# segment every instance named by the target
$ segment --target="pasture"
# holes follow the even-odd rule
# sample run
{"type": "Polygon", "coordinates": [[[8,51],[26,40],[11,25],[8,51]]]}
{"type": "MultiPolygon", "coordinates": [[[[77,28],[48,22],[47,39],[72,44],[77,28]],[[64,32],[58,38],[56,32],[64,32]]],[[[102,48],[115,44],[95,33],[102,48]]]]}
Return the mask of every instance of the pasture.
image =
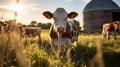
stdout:
{"type": "Polygon", "coordinates": [[[111,36],[111,38],[108,42],[106,39],[102,39],[102,38],[101,34],[90,34],[80,33],[79,35],[78,44],[74,43],[71,46],[71,63],[67,63],[66,57],[63,53],[60,59],[57,59],[53,53],[52,52],[49,41],[49,30],[42,30],[41,36],[42,40],[42,44],[39,44],[38,39],[37,37],[31,38],[27,37],[22,39],[19,41],[14,45],[13,46],[13,41],[16,39],[9,39],[7,34],[0,34],[0,67],[26,67],[24,66],[33,67],[120,67],[120,61],[119,63],[120,57],[120,36],[119,34],[117,40],[114,40],[111,36]],[[16,47],[16,44],[20,44],[20,45],[16,47]],[[23,60],[27,60],[26,62],[23,60]]]}

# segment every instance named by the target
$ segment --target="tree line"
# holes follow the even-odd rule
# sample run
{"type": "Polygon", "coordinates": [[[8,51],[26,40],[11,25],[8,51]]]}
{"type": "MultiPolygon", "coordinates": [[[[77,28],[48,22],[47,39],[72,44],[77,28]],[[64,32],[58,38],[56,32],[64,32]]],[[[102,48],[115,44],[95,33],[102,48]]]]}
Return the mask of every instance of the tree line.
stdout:
{"type": "Polygon", "coordinates": [[[37,26],[42,28],[43,29],[49,29],[52,24],[53,23],[48,22],[46,23],[38,22],[37,24],[37,21],[31,21],[31,23],[27,26],[37,26]]]}
{"type": "MultiPolygon", "coordinates": [[[[50,28],[52,24],[53,23],[49,22],[44,23],[35,21],[31,21],[30,24],[26,25],[19,22],[16,24],[21,25],[22,25],[34,27],[41,27],[43,29],[50,29],[50,28]]],[[[8,20],[4,21],[4,23],[8,23],[8,24],[13,20],[8,20]]],[[[78,27],[80,24],[78,20],[77,23],[78,27]]]]}

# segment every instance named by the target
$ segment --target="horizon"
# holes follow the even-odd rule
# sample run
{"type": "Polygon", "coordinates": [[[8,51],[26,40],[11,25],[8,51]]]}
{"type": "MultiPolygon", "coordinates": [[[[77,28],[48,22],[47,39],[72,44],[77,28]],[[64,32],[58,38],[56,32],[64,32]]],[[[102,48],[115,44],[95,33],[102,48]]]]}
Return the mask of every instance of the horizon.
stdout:
{"type": "MultiPolygon", "coordinates": [[[[37,23],[40,22],[45,23],[49,22],[52,23],[53,21],[53,19],[50,20],[45,18],[42,14],[42,12],[47,11],[53,12],[59,7],[63,7],[68,13],[72,11],[76,11],[79,15],[75,18],[77,21],[81,22],[82,18],[81,20],[82,12],[83,10],[86,5],[90,0],[53,0],[49,1],[49,2],[48,4],[48,0],[28,0],[30,1],[26,0],[18,0],[20,1],[19,4],[20,6],[21,4],[23,8],[20,10],[16,12],[18,12],[17,21],[18,22],[22,23],[23,24],[30,24],[32,20],[33,21],[36,21],[37,23]]],[[[8,10],[8,6],[10,6],[16,3],[16,0],[11,0],[13,1],[7,0],[0,0],[0,5],[1,3],[0,8],[0,19],[4,21],[5,20],[9,20],[13,19],[14,15],[14,11],[9,9],[8,10]]],[[[120,8],[120,1],[118,0],[112,0],[117,4],[120,8]]],[[[13,6],[11,9],[14,9],[15,10],[13,6]]]]}

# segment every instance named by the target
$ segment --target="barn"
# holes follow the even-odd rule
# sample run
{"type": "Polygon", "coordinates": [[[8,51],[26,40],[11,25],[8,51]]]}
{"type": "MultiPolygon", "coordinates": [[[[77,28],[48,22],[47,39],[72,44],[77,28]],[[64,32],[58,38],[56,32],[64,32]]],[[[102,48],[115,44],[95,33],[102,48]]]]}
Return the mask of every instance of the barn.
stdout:
{"type": "Polygon", "coordinates": [[[91,0],[84,8],[82,14],[82,30],[88,32],[101,32],[101,29],[103,28],[101,28],[104,23],[108,23],[108,22],[120,20],[120,7],[112,0],[91,0]]]}

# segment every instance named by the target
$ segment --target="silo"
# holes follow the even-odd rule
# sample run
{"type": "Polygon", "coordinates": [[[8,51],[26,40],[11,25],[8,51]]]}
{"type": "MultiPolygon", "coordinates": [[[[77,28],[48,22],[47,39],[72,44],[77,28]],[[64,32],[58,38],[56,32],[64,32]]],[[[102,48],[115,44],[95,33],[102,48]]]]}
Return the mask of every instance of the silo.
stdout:
{"type": "Polygon", "coordinates": [[[113,21],[120,20],[120,7],[112,0],[91,0],[85,7],[83,10],[82,15],[83,13],[82,22],[83,24],[82,29],[87,32],[101,32],[102,26],[105,22],[106,23],[113,21]]]}

